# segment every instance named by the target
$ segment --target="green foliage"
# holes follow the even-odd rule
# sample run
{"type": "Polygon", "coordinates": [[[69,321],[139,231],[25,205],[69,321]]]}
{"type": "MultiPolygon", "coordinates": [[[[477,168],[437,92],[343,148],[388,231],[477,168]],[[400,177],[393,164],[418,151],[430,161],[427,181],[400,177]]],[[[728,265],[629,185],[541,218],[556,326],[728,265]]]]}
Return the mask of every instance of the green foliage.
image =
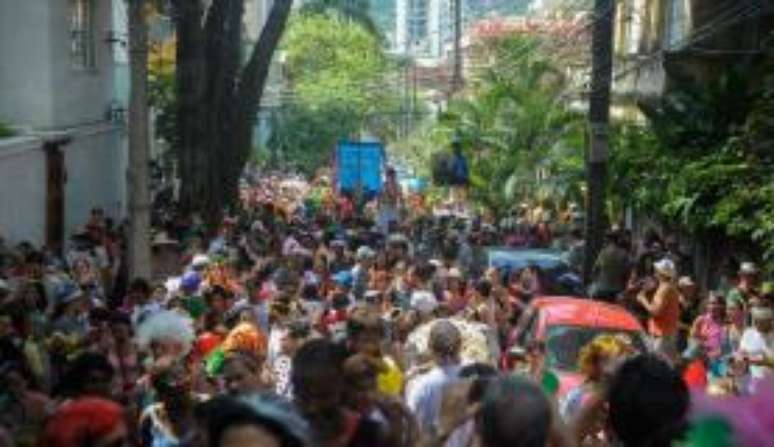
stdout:
{"type": "Polygon", "coordinates": [[[381,84],[383,73],[389,69],[389,63],[379,41],[362,26],[343,20],[320,15],[303,15],[293,18],[283,42],[283,46],[286,52],[286,72],[292,84],[294,93],[312,106],[320,106],[333,101],[347,104],[357,110],[366,109],[373,100],[387,95],[381,84]]]}
{"type": "Polygon", "coordinates": [[[703,88],[679,83],[658,102],[643,106],[650,121],[648,128],[625,126],[616,130],[612,138],[610,167],[611,179],[609,187],[614,198],[698,234],[718,234],[757,245],[761,258],[774,264],[774,133],[774,83],[768,80],[760,90],[751,88],[749,80],[741,77],[742,69],[733,68],[703,88]]]}
{"type": "Polygon", "coordinates": [[[613,209],[620,210],[626,205],[633,205],[638,209],[647,213],[659,213],[666,193],[666,187],[674,176],[675,170],[679,169],[680,161],[674,158],[662,156],[660,143],[650,128],[633,125],[620,125],[612,128],[608,172],[608,197],[614,202],[613,209]]]}
{"type": "Polygon", "coordinates": [[[537,41],[518,37],[509,37],[496,40],[481,48],[484,58],[494,62],[474,74],[470,98],[453,101],[448,110],[441,118],[436,132],[450,139],[453,134],[459,137],[470,162],[471,198],[495,210],[507,208],[516,200],[527,197],[569,194],[573,184],[577,185],[578,168],[582,166],[582,118],[566,109],[559,98],[566,82],[560,71],[547,59],[534,52],[537,41]],[[538,178],[538,172],[550,173],[566,168],[564,177],[538,178]]]}
{"type": "Polygon", "coordinates": [[[179,139],[176,116],[178,107],[177,103],[176,86],[176,76],[174,72],[167,73],[151,72],[149,78],[148,86],[149,88],[149,99],[150,105],[156,109],[157,113],[155,124],[155,130],[157,134],[170,144],[171,147],[175,148],[179,139]]]}
{"type": "Polygon", "coordinates": [[[370,0],[308,0],[301,6],[301,13],[316,16],[324,15],[336,19],[356,24],[377,38],[381,39],[381,33],[371,13],[371,4],[370,0]]]}
{"type": "Polygon", "coordinates": [[[337,141],[353,134],[358,130],[359,119],[352,110],[338,107],[333,103],[325,107],[314,109],[304,105],[293,105],[285,107],[275,116],[272,122],[272,133],[268,142],[268,146],[284,163],[293,165],[307,173],[311,173],[320,166],[330,161],[337,141]]]}
{"type": "Polygon", "coordinates": [[[434,122],[426,121],[416,127],[412,133],[406,137],[396,142],[390,146],[390,152],[397,158],[413,167],[415,172],[419,177],[430,178],[433,164],[433,160],[436,155],[444,151],[448,145],[449,139],[434,122]]]}
{"type": "Polygon", "coordinates": [[[696,80],[675,75],[671,80],[671,86],[668,92],[660,98],[641,102],[639,107],[648,118],[651,127],[658,138],[665,146],[677,149],[684,153],[706,153],[707,148],[717,147],[729,138],[744,121],[751,108],[752,100],[750,90],[750,66],[744,62],[730,68],[710,83],[701,83],[696,80]]]}
{"type": "Polygon", "coordinates": [[[386,57],[379,39],[362,26],[352,21],[319,14],[301,14],[293,18],[283,41],[286,57],[286,71],[294,100],[284,106],[275,117],[268,146],[281,159],[309,171],[328,161],[337,141],[343,138],[356,138],[361,130],[384,139],[393,134],[394,118],[388,111],[397,110],[397,95],[384,88],[385,78],[392,75],[397,65],[386,57]]]}
{"type": "Polygon", "coordinates": [[[0,138],[6,138],[14,136],[17,133],[11,128],[7,124],[0,122],[0,138]]]}

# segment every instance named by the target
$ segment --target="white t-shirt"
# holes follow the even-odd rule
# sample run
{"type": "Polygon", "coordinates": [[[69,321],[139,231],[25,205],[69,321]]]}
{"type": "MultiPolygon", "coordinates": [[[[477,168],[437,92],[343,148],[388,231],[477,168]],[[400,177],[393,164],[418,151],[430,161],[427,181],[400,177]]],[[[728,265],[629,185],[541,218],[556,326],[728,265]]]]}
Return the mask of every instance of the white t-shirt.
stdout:
{"type": "Polygon", "coordinates": [[[100,269],[106,269],[110,267],[110,263],[109,256],[106,249],[103,245],[98,245],[94,250],[96,266],[100,269]]]}
{"type": "Polygon", "coordinates": [[[302,248],[299,242],[291,236],[287,238],[283,243],[282,252],[283,256],[288,256],[292,254],[296,249],[302,248]]]}
{"type": "Polygon", "coordinates": [[[432,292],[421,290],[417,290],[412,293],[410,300],[410,307],[416,310],[423,315],[427,315],[433,312],[438,306],[438,302],[432,292]]]}
{"type": "Polygon", "coordinates": [[[269,332],[267,352],[267,362],[272,366],[274,362],[281,354],[281,344],[286,332],[285,328],[275,326],[271,328],[269,332]]]}
{"type": "MultiPolygon", "coordinates": [[[[426,431],[437,425],[440,419],[441,406],[445,387],[459,380],[459,372],[461,368],[458,364],[449,366],[438,366],[426,373],[412,379],[407,383],[405,393],[407,406],[416,419],[421,431],[426,431]]],[[[471,436],[470,427],[462,426],[455,430],[444,445],[446,447],[460,447],[469,445],[471,436]]]]}
{"type": "MultiPolygon", "coordinates": [[[[740,350],[752,357],[757,357],[762,356],[769,357],[774,356],[774,330],[765,335],[761,333],[755,328],[751,327],[744,331],[740,344],[740,350]]],[[[771,373],[771,368],[764,366],[755,366],[750,366],[751,376],[755,379],[760,379],[771,373]]]]}

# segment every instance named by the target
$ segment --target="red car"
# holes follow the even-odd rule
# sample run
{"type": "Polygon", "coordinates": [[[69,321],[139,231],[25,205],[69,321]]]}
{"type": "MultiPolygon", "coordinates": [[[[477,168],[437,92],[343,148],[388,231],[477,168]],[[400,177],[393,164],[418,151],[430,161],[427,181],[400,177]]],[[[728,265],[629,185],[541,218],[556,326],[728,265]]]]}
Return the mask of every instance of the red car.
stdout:
{"type": "Polygon", "coordinates": [[[646,338],[641,324],[631,313],[619,306],[586,299],[566,297],[542,297],[532,301],[520,319],[510,341],[511,346],[527,346],[531,341],[538,340],[544,342],[546,349],[546,364],[557,373],[560,379],[559,396],[563,395],[582,382],[583,378],[576,368],[579,351],[599,334],[621,334],[629,336],[636,349],[642,352],[646,350],[646,338]]]}

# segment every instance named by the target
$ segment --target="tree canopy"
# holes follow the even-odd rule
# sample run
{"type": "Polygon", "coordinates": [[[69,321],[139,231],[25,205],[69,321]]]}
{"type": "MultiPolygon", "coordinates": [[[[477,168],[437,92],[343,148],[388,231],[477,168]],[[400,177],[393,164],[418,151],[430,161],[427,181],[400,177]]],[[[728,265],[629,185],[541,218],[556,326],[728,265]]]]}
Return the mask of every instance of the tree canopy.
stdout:
{"type": "Polygon", "coordinates": [[[335,144],[339,139],[357,137],[361,131],[386,139],[391,137],[394,127],[390,112],[397,109],[396,92],[384,87],[395,76],[397,65],[385,55],[380,39],[359,23],[335,16],[308,13],[293,16],[282,45],[285,55],[285,71],[291,98],[274,117],[271,136],[268,143],[270,150],[306,170],[312,170],[329,159],[335,144]]]}

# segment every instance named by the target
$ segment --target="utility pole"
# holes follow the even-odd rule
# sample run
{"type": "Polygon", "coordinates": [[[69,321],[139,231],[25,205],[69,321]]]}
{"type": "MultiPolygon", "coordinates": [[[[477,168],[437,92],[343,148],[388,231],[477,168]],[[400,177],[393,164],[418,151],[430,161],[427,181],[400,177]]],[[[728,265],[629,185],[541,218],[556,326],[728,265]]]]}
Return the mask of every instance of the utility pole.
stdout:
{"type": "Polygon", "coordinates": [[[410,135],[411,117],[411,107],[410,103],[411,99],[410,86],[410,69],[409,65],[410,61],[407,61],[403,69],[403,105],[404,113],[403,117],[404,127],[404,137],[408,137],[410,135]]]}
{"type": "Polygon", "coordinates": [[[415,119],[416,119],[418,92],[417,66],[416,57],[412,57],[412,68],[413,72],[412,77],[413,77],[412,94],[412,113],[415,119]]]}
{"type": "Polygon", "coordinates": [[[592,36],[592,73],[588,115],[590,148],[587,154],[586,166],[587,184],[587,202],[585,232],[586,237],[584,271],[584,284],[590,284],[594,262],[602,246],[605,223],[604,214],[609,135],[609,117],[613,56],[613,22],[615,15],[615,0],[594,0],[594,22],[592,36]]]}
{"type": "Polygon", "coordinates": [[[453,4],[454,22],[454,52],[452,84],[451,89],[452,93],[457,92],[462,86],[462,65],[461,42],[462,0],[452,0],[453,4]]]}
{"type": "Polygon", "coordinates": [[[146,0],[128,0],[129,55],[130,69],[130,89],[128,130],[129,140],[129,223],[128,246],[129,272],[130,278],[143,278],[150,279],[152,272],[150,242],[149,146],[148,93],[148,78],[147,73],[148,44],[147,25],[145,19],[146,0]]]}

